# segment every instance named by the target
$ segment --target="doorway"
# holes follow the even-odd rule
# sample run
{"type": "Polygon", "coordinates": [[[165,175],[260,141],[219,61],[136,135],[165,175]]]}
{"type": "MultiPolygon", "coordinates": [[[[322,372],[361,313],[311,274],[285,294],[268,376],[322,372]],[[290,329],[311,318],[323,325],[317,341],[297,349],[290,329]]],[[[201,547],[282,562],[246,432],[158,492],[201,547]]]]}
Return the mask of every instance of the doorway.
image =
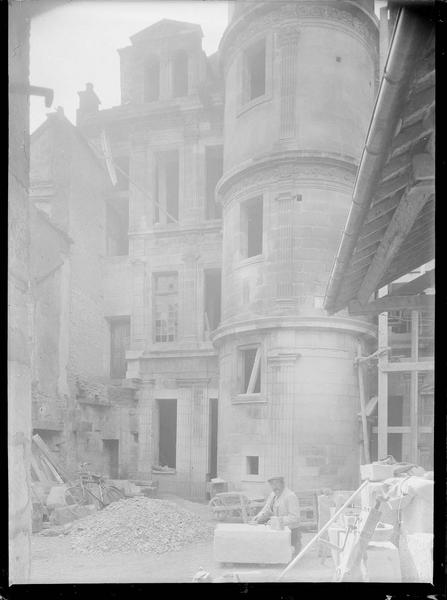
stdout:
{"type": "Polygon", "coordinates": [[[217,477],[217,446],[218,424],[218,402],[217,398],[210,398],[209,403],[209,466],[208,470],[210,479],[217,477]]]}
{"type": "Polygon", "coordinates": [[[119,479],[119,439],[104,439],[103,442],[104,460],[105,470],[109,477],[113,479],[119,479]]]}
{"type": "Polygon", "coordinates": [[[177,422],[177,399],[164,399],[158,401],[159,427],[159,466],[168,466],[168,468],[176,469],[176,444],[177,422]]]}

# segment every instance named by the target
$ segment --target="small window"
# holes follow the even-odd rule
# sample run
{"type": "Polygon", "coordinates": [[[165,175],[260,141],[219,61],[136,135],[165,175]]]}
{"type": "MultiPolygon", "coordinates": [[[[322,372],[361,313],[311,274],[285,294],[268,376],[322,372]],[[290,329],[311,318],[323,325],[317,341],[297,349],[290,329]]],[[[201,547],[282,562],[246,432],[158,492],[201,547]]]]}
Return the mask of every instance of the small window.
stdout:
{"type": "Polygon", "coordinates": [[[262,254],[263,246],[263,198],[256,198],[246,202],[241,205],[241,254],[242,258],[248,258],[262,254]]]}
{"type": "Polygon", "coordinates": [[[144,66],[144,102],[151,102],[159,99],[159,84],[160,76],[159,59],[154,56],[147,60],[144,66]]]}
{"type": "Polygon", "coordinates": [[[256,394],[260,393],[261,381],[261,349],[259,345],[258,347],[249,348],[241,350],[242,358],[242,365],[243,369],[242,376],[242,386],[241,393],[246,394],[256,394]]]}
{"type": "Polygon", "coordinates": [[[246,465],[247,469],[246,470],[248,475],[259,475],[259,457],[257,456],[247,456],[246,459],[246,465]]]}
{"type": "Polygon", "coordinates": [[[154,324],[155,333],[154,338],[155,342],[172,342],[177,340],[178,299],[178,278],[177,273],[164,273],[154,275],[154,324]]]}
{"type": "Polygon", "coordinates": [[[245,68],[247,80],[246,81],[246,100],[249,101],[264,95],[266,90],[266,46],[265,39],[259,41],[248,49],[245,53],[245,68]]]}
{"type": "Polygon", "coordinates": [[[177,430],[177,399],[164,399],[158,400],[159,428],[159,442],[158,446],[159,458],[158,462],[160,466],[168,467],[172,469],[176,469],[176,460],[177,440],[176,436],[177,430]]]}
{"type": "Polygon", "coordinates": [[[186,96],[188,93],[188,54],[183,50],[179,50],[174,56],[172,62],[172,87],[173,97],[177,97],[186,96]]]}

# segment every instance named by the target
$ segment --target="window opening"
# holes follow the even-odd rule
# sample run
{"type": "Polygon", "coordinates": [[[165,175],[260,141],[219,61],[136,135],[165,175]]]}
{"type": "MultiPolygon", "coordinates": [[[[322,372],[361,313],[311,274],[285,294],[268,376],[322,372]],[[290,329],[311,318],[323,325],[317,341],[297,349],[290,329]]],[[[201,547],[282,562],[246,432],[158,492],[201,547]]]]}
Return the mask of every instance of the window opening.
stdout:
{"type": "Polygon", "coordinates": [[[247,75],[248,95],[247,100],[250,101],[265,94],[266,82],[266,47],[265,38],[252,46],[245,52],[246,67],[247,75]]]}
{"type": "Polygon", "coordinates": [[[155,320],[155,342],[172,342],[177,340],[178,302],[178,277],[177,273],[169,273],[167,274],[158,274],[154,276],[154,284],[155,296],[154,300],[155,320]]]}
{"type": "Polygon", "coordinates": [[[242,393],[247,394],[253,394],[260,393],[261,371],[260,365],[261,361],[261,347],[251,348],[242,350],[243,368],[243,384],[242,393]]]}
{"type": "Polygon", "coordinates": [[[246,465],[247,469],[246,470],[248,475],[259,475],[259,457],[257,456],[247,456],[246,459],[246,465]]]}
{"type": "Polygon", "coordinates": [[[164,211],[160,211],[158,206],[154,205],[154,223],[161,223],[166,224],[174,221],[173,219],[178,220],[179,212],[179,159],[177,150],[158,152],[156,156],[154,192],[156,201],[170,216],[166,215],[164,211]]]}
{"type": "Polygon", "coordinates": [[[126,256],[129,252],[128,229],[128,198],[124,199],[120,198],[117,202],[114,202],[114,207],[109,204],[106,205],[106,251],[108,256],[126,256]]]}
{"type": "Polygon", "coordinates": [[[111,357],[110,374],[111,378],[121,379],[126,377],[126,371],[127,367],[126,362],[126,350],[128,350],[130,346],[130,317],[123,318],[110,320],[111,348],[111,357]]]}
{"type": "Polygon", "coordinates": [[[172,80],[173,96],[176,97],[186,96],[188,93],[188,54],[183,50],[179,50],[174,56],[172,62],[172,80]]]}
{"type": "Polygon", "coordinates": [[[157,57],[150,57],[146,62],[144,69],[144,102],[151,102],[159,99],[159,91],[160,70],[159,61],[157,57]]]}
{"type": "Polygon", "coordinates": [[[204,301],[205,335],[205,339],[209,339],[209,334],[217,328],[220,322],[221,316],[221,269],[210,269],[204,271],[204,301]]]}
{"type": "Polygon", "coordinates": [[[210,219],[221,218],[221,205],[215,201],[215,191],[216,185],[223,173],[223,146],[214,146],[212,147],[206,147],[205,161],[206,177],[206,219],[210,219]]]}
{"type": "Polygon", "coordinates": [[[242,243],[241,252],[243,259],[262,254],[263,244],[263,198],[257,198],[245,202],[241,207],[241,225],[242,243]]]}

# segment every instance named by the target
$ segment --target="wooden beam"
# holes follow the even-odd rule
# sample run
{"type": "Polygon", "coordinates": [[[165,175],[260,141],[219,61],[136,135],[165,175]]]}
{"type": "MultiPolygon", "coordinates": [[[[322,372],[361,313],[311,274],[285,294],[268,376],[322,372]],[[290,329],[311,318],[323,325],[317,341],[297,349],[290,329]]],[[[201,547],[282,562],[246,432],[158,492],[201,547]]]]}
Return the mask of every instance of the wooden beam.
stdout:
{"type": "Polygon", "coordinates": [[[381,370],[385,373],[392,372],[417,371],[434,371],[434,361],[420,361],[418,362],[390,362],[385,365],[381,367],[379,362],[379,370],[381,370]]]}
{"type": "Polygon", "coordinates": [[[384,168],[382,172],[382,181],[385,181],[394,177],[400,172],[404,171],[411,166],[411,158],[407,154],[403,154],[396,157],[388,161],[384,168]]]}
{"type": "Polygon", "coordinates": [[[408,172],[388,180],[380,185],[377,192],[374,196],[374,201],[379,202],[393,195],[407,187],[410,180],[410,175],[411,173],[409,169],[408,172]]]}
{"type": "MultiPolygon", "coordinates": [[[[378,364],[378,454],[378,459],[385,458],[388,454],[388,375],[384,368],[388,363],[388,355],[384,353],[379,355],[378,364]]],[[[380,313],[378,319],[378,348],[388,347],[388,317],[387,313],[380,313]]]]}
{"type": "MultiPolygon", "coordinates": [[[[418,449],[418,371],[412,371],[410,377],[410,424],[411,428],[410,437],[410,460],[415,464],[419,464],[418,449]]],[[[419,313],[412,309],[411,316],[411,355],[412,361],[417,362],[419,353],[418,351],[419,339],[419,313]]]]}
{"type": "MultiPolygon", "coordinates": [[[[388,426],[388,433],[410,433],[411,431],[411,427],[409,426],[388,426]]],[[[419,428],[419,432],[422,433],[433,433],[433,427],[427,426],[422,426],[420,427],[419,428]]],[[[378,427],[374,426],[373,428],[372,426],[372,433],[378,433],[378,427]]]]}
{"type": "Polygon", "coordinates": [[[379,314],[386,311],[407,309],[412,310],[427,310],[434,309],[435,303],[435,295],[388,295],[381,298],[378,298],[370,302],[365,305],[361,305],[358,301],[352,300],[349,304],[349,314],[354,315],[370,315],[379,314]]]}
{"type": "Polygon", "coordinates": [[[260,367],[261,353],[261,347],[258,347],[256,353],[250,378],[246,392],[246,394],[250,394],[254,393],[253,389],[254,390],[259,372],[260,367]]]}
{"type": "Polygon", "coordinates": [[[364,305],[375,290],[386,271],[414,224],[419,213],[433,194],[433,185],[418,184],[418,185],[411,187],[405,193],[391,220],[390,224],[377,251],[359,290],[358,297],[360,303],[364,305]]]}
{"type": "Polygon", "coordinates": [[[434,287],[435,279],[435,269],[433,269],[416,278],[409,282],[400,284],[396,291],[399,296],[413,295],[421,292],[428,288],[434,287]]]}
{"type": "Polygon", "coordinates": [[[357,368],[359,391],[362,425],[363,441],[365,464],[370,464],[369,440],[367,419],[366,414],[366,410],[365,387],[363,376],[363,367],[360,361],[362,354],[361,344],[359,342],[357,349],[357,368]]]}

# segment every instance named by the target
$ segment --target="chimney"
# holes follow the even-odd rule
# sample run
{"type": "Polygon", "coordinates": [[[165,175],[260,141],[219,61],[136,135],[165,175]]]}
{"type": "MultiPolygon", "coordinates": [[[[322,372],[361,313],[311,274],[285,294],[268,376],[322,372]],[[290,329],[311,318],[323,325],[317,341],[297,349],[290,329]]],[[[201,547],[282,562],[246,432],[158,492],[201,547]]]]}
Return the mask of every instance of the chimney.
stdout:
{"type": "Polygon", "coordinates": [[[98,112],[98,106],[101,102],[95,92],[92,83],[86,83],[86,90],[78,92],[79,98],[79,107],[77,111],[76,120],[76,124],[79,125],[85,117],[89,116],[98,112]]]}

